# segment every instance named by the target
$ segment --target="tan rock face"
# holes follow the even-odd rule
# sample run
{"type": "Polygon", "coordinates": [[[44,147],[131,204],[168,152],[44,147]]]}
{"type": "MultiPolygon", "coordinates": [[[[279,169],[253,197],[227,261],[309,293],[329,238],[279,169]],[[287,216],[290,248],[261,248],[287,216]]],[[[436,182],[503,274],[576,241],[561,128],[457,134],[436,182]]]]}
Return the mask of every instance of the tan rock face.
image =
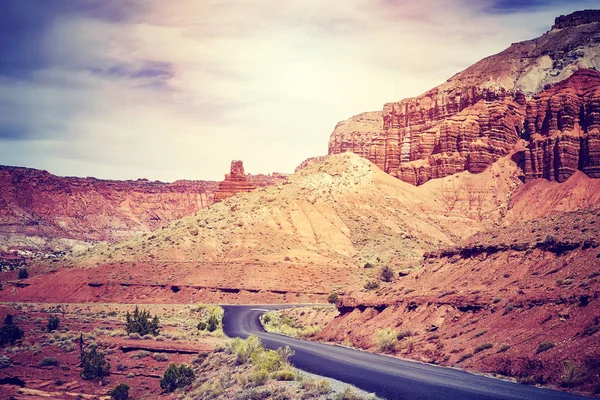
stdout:
{"type": "Polygon", "coordinates": [[[245,173],[242,161],[234,160],[231,162],[230,173],[225,175],[225,180],[219,184],[219,188],[214,195],[214,202],[218,202],[230,197],[240,192],[250,192],[256,188],[256,185],[248,181],[247,177],[245,173]]]}
{"type": "Polygon", "coordinates": [[[579,170],[594,178],[600,178],[600,72],[592,70],[581,70],[568,79],[541,93],[528,102],[525,129],[525,138],[531,142],[524,153],[525,157],[524,167],[526,179],[543,178],[564,183],[575,171],[579,170]]]}
{"type": "MultiPolygon", "coordinates": [[[[497,160],[513,151],[531,117],[529,113],[538,113],[528,101],[535,96],[539,97],[544,90],[566,80],[579,70],[600,69],[600,24],[595,11],[577,13],[564,17],[559,17],[553,30],[536,39],[514,44],[504,51],[484,59],[451,78],[446,82],[420,96],[384,105],[382,112],[363,113],[338,124],[329,141],[329,155],[350,151],[367,158],[386,172],[404,181],[417,185],[462,171],[480,172],[497,160]]],[[[582,159],[581,169],[593,176],[597,173],[596,139],[592,131],[581,145],[567,144],[575,138],[561,140],[560,144],[534,144],[546,148],[559,147],[570,165],[582,159]],[[578,157],[573,154],[580,146],[589,156],[578,157]]],[[[569,109],[560,111],[556,108],[570,105],[557,103],[553,112],[562,116],[573,114],[569,109]]],[[[562,170],[560,179],[565,179],[570,174],[562,170]]],[[[554,96],[545,92],[544,96],[554,96]]]]}

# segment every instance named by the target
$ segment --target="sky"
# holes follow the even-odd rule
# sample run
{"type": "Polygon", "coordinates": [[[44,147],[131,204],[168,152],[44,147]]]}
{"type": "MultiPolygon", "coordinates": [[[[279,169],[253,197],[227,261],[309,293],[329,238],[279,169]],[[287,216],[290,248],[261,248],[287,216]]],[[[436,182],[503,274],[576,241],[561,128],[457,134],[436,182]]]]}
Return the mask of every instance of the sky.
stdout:
{"type": "Polygon", "coordinates": [[[0,164],[45,169],[57,175],[125,179],[147,178],[153,180],[202,179],[221,180],[233,159],[243,160],[247,173],[291,172],[306,158],[327,154],[328,139],[337,122],[365,111],[380,110],[384,103],[419,95],[484,57],[501,51],[512,43],[534,38],[549,30],[556,16],[581,9],[598,8],[600,1],[508,0],[59,0],[0,0],[0,164]]]}

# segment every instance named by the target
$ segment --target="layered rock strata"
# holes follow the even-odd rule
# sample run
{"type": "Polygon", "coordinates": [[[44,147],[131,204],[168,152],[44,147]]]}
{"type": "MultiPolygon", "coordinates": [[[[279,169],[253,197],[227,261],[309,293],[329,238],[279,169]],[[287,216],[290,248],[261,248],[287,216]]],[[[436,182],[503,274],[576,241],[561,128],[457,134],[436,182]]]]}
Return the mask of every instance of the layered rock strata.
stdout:
{"type": "MultiPolygon", "coordinates": [[[[467,170],[474,173],[480,172],[499,158],[513,151],[515,145],[524,134],[525,124],[531,118],[526,116],[531,108],[527,101],[554,85],[567,79],[579,70],[600,69],[600,13],[592,9],[557,18],[553,29],[539,38],[511,45],[507,50],[484,59],[451,78],[446,82],[420,96],[386,104],[381,112],[363,113],[338,124],[329,141],[329,155],[350,151],[367,158],[386,172],[409,183],[419,185],[431,179],[439,178],[467,170]]],[[[536,164],[536,171],[529,176],[538,174],[537,169],[548,170],[548,165],[540,166],[536,164]]],[[[593,155],[583,157],[584,162],[595,163],[593,155]]],[[[594,171],[594,165],[585,165],[585,172],[594,171]]],[[[592,138],[590,144],[584,142],[583,147],[596,146],[592,138]]],[[[549,177],[551,173],[542,173],[541,176],[549,177]]],[[[568,175],[563,172],[559,180],[568,175]]],[[[560,114],[570,114],[567,109],[560,114]]]]}

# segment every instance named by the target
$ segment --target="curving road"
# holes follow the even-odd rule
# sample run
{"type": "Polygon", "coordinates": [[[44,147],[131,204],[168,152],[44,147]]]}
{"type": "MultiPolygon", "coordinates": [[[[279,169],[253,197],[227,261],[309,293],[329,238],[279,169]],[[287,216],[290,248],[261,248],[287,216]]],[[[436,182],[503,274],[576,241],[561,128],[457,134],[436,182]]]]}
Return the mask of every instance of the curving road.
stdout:
{"type": "Polygon", "coordinates": [[[455,369],[408,361],[386,356],[359,351],[340,346],[336,346],[302,340],[265,332],[259,321],[259,316],[267,310],[286,308],[291,306],[223,306],[225,312],[223,321],[224,331],[229,337],[245,337],[252,335],[259,337],[266,347],[274,349],[287,345],[296,352],[291,361],[298,368],[316,374],[329,377],[352,384],[362,389],[389,400],[401,399],[406,400],[424,400],[428,399],[443,400],[564,400],[590,399],[586,397],[551,390],[538,388],[473,374],[455,369]]]}

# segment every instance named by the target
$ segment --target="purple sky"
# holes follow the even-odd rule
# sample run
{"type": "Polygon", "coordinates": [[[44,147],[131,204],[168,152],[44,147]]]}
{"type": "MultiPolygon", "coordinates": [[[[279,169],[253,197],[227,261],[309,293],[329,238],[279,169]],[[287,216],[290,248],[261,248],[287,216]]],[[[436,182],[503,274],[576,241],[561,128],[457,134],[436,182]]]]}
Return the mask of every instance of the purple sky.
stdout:
{"type": "Polygon", "coordinates": [[[337,122],[364,111],[380,110],[383,103],[421,94],[482,58],[502,50],[514,42],[533,38],[550,29],[555,16],[596,6],[599,1],[431,0],[289,0],[201,0],[0,0],[0,164],[46,169],[55,174],[121,179],[149,178],[170,181],[178,179],[222,179],[232,159],[242,159],[249,173],[290,172],[306,158],[326,154],[328,138],[337,122]]]}

